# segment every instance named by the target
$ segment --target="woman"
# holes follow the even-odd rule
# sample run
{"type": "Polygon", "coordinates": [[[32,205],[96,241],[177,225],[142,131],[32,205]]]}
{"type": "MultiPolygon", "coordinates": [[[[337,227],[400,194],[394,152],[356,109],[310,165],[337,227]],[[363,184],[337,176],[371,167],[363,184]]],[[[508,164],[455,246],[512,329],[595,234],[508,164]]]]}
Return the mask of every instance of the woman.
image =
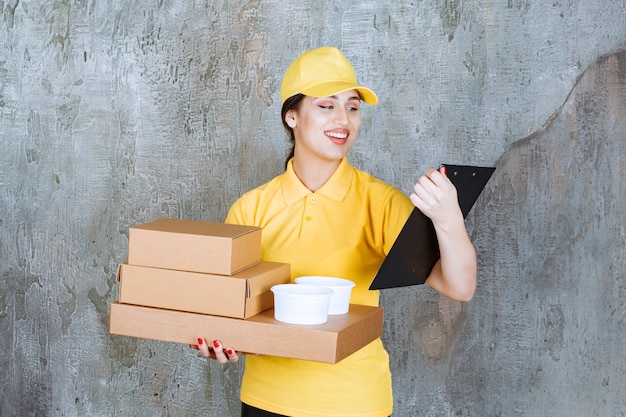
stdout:
{"type": "MultiPolygon", "coordinates": [[[[350,302],[378,306],[379,293],[368,289],[369,285],[395,240],[414,206],[432,219],[437,234],[441,256],[425,283],[451,299],[466,301],[472,298],[476,283],[476,254],[467,234],[454,187],[444,173],[430,168],[417,182],[410,197],[350,165],[345,157],[355,141],[361,125],[361,102],[376,105],[378,100],[371,90],[358,84],[354,68],[337,48],[323,47],[305,52],[290,65],[286,72],[281,86],[282,120],[294,145],[284,174],[245,194],[231,208],[225,222],[262,227],[263,260],[290,263],[293,277],[304,275],[340,276],[356,282],[350,302]]],[[[241,389],[242,417],[265,416],[350,416],[386,417],[392,414],[393,403],[388,356],[379,338],[336,365],[262,355],[248,355],[241,389]]],[[[224,348],[217,339],[210,346],[200,338],[198,348],[203,356],[214,358],[220,362],[237,361],[240,355],[234,348],[224,348]]]]}

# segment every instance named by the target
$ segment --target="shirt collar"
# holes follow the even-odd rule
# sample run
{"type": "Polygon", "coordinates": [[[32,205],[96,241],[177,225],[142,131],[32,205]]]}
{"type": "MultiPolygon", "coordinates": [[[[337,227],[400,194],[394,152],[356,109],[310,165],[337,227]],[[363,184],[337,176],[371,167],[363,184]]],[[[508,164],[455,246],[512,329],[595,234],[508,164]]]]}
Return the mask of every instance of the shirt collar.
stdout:
{"type": "MultiPolygon", "coordinates": [[[[346,195],[351,185],[354,169],[344,157],[336,170],[327,181],[316,193],[338,201],[342,201],[346,195]]],[[[291,205],[312,193],[300,180],[297,176],[293,168],[293,160],[290,160],[283,178],[282,185],[283,196],[287,205],[291,205]]]]}

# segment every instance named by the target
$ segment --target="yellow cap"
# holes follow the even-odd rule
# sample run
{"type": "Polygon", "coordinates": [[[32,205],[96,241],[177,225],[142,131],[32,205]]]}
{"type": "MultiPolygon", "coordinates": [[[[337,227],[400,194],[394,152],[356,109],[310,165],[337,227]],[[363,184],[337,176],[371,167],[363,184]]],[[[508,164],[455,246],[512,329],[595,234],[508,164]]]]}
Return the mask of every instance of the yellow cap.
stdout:
{"type": "Polygon", "coordinates": [[[376,94],[368,88],[358,84],[355,70],[339,49],[332,47],[321,47],[305,52],[290,64],[284,75],[281,87],[281,95],[282,103],[291,96],[299,94],[315,97],[328,97],[348,90],[355,89],[359,92],[361,99],[368,104],[376,105],[378,101],[376,94]]]}

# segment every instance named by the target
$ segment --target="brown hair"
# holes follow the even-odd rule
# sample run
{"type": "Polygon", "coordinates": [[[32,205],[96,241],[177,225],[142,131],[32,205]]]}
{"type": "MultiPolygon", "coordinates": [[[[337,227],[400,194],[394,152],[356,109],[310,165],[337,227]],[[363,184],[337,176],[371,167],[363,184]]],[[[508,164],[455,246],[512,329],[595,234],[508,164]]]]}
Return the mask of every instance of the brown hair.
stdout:
{"type": "Polygon", "coordinates": [[[287,166],[290,159],[293,158],[295,149],[295,138],[293,130],[286,122],[285,119],[286,113],[290,110],[297,110],[305,96],[306,95],[300,94],[296,94],[286,99],[283,104],[281,112],[281,117],[283,125],[285,129],[289,136],[289,140],[292,145],[290,152],[285,161],[285,170],[287,166]]]}

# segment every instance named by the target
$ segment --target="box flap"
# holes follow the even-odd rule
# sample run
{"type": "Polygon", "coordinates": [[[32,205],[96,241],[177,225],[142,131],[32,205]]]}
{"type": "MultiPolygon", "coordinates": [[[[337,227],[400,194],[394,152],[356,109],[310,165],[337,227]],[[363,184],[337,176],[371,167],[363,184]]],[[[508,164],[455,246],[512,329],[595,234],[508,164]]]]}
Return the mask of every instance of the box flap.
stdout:
{"type": "Polygon", "coordinates": [[[260,295],[270,290],[273,285],[287,283],[291,281],[291,269],[290,264],[264,261],[237,273],[234,277],[242,279],[246,279],[247,288],[246,290],[248,298],[260,295]]]}
{"type": "Polygon", "coordinates": [[[206,235],[218,237],[234,238],[259,230],[260,227],[229,224],[217,222],[166,218],[162,218],[151,222],[131,227],[130,230],[149,230],[173,233],[179,233],[197,235],[206,235]]]}

